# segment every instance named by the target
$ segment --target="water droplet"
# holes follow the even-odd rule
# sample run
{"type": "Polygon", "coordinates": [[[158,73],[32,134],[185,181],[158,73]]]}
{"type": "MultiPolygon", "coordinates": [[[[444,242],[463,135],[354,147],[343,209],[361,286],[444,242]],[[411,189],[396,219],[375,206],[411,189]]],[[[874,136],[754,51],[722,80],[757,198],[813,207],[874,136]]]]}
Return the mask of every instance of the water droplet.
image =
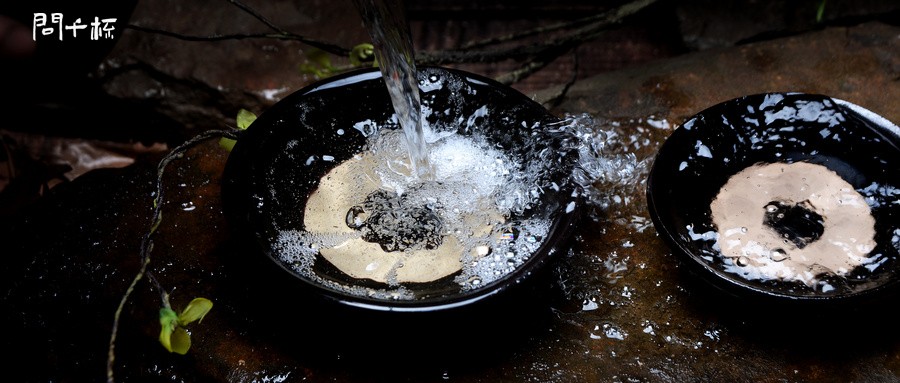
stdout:
{"type": "Polygon", "coordinates": [[[196,206],[190,201],[189,201],[181,204],[181,206],[182,210],[187,211],[191,211],[196,209],[196,206]]]}
{"type": "Polygon", "coordinates": [[[779,209],[777,205],[774,204],[770,204],[765,207],[765,208],[767,212],[772,213],[776,212],[779,209]]]}
{"type": "Polygon", "coordinates": [[[358,206],[353,206],[348,211],[345,220],[345,222],[349,228],[358,229],[364,225],[367,215],[362,207],[358,206]]]}
{"type": "Polygon", "coordinates": [[[749,258],[742,256],[736,260],[736,264],[739,266],[747,266],[749,263],[749,258]]]}
{"type": "Polygon", "coordinates": [[[741,227],[741,230],[740,228],[741,233],[745,233],[745,235],[749,231],[747,227],[741,227]]]}
{"type": "Polygon", "coordinates": [[[770,253],[770,257],[773,261],[778,262],[785,261],[788,257],[786,251],[782,249],[778,248],[773,250],[770,253]]]}
{"type": "Polygon", "coordinates": [[[345,133],[346,132],[342,129],[339,129],[335,132],[339,135],[344,135],[345,133]]]}

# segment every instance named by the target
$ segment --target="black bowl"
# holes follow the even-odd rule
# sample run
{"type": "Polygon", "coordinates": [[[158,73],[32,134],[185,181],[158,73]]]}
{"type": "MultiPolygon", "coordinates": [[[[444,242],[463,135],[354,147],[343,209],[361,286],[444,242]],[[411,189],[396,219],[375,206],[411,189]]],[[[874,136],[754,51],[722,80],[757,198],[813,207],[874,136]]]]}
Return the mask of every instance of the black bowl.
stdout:
{"type": "MultiPolygon", "coordinates": [[[[746,96],[710,107],[684,122],[662,145],[649,175],[647,190],[648,205],[655,227],[693,274],[721,289],[729,296],[760,299],[767,302],[804,302],[814,305],[882,299],[886,294],[895,294],[900,280],[900,148],[900,129],[882,117],[848,102],[819,95],[792,93],[771,93],[746,96]],[[864,198],[874,220],[874,247],[867,254],[865,263],[839,273],[828,272],[816,274],[820,269],[810,269],[810,279],[783,278],[747,269],[746,260],[726,256],[719,240],[722,232],[713,222],[711,204],[732,176],[754,165],[799,163],[821,165],[838,175],[864,198]]],[[[814,214],[800,215],[801,221],[794,222],[793,230],[812,230],[800,239],[789,228],[784,230],[770,221],[766,227],[782,235],[787,246],[804,246],[821,238],[822,223],[829,219],[814,214]],[[796,226],[811,225],[805,229],[796,226]]]]}
{"type": "Polygon", "coordinates": [[[226,210],[238,226],[239,232],[253,236],[259,252],[249,257],[265,257],[280,268],[267,278],[291,278],[293,284],[312,294],[343,306],[375,311],[410,312],[440,311],[467,306],[502,295],[512,287],[524,284],[547,263],[548,259],[560,251],[577,218],[575,189],[569,178],[574,162],[566,159],[574,154],[546,127],[560,122],[540,105],[516,91],[486,78],[455,70],[420,67],[419,76],[423,104],[434,111],[426,117],[430,124],[461,136],[478,137],[516,161],[522,167],[538,167],[533,190],[540,195],[518,218],[542,219],[552,223],[544,236],[537,238],[533,251],[523,263],[499,278],[476,288],[463,288],[454,274],[431,282],[391,284],[353,277],[342,272],[318,255],[313,256],[311,273],[300,272],[284,259],[278,236],[288,230],[304,231],[304,207],[323,177],[336,167],[364,151],[373,133],[367,129],[376,125],[387,130],[398,129],[386,88],[379,71],[372,69],[343,74],[309,86],[283,99],[260,116],[239,139],[227,162],[223,189],[226,210]],[[396,299],[399,291],[409,299],[396,299]],[[354,293],[360,289],[368,294],[354,293]]]}

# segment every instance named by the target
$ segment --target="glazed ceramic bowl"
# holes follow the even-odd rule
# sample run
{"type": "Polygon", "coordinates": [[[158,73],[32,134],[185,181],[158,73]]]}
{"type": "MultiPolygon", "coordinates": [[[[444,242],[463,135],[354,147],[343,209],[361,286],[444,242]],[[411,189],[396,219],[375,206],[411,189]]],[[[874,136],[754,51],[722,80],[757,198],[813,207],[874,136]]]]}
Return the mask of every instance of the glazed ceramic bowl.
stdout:
{"type": "MultiPolygon", "coordinates": [[[[559,121],[540,105],[514,90],[486,78],[460,71],[436,68],[420,68],[419,75],[425,121],[442,136],[470,137],[507,156],[515,166],[532,168],[530,202],[525,209],[504,220],[541,220],[548,223],[546,231],[529,237],[524,230],[507,233],[509,239],[530,250],[507,271],[485,280],[461,277],[458,271],[430,281],[387,281],[361,277],[338,268],[317,251],[317,244],[299,239],[286,246],[284,236],[311,230],[307,204],[318,190],[333,187],[338,168],[359,160],[373,147],[373,138],[399,129],[381,73],[374,69],[343,74],[309,86],[285,98],[263,113],[239,139],[227,162],[224,188],[226,209],[238,224],[240,233],[249,233],[259,251],[249,257],[264,257],[279,268],[272,278],[287,278],[306,291],[341,305],[378,311],[404,312],[441,311],[466,306],[502,295],[515,286],[526,284],[560,250],[577,218],[577,202],[569,177],[574,161],[564,160],[573,153],[559,144],[548,128],[559,121]],[[545,161],[551,153],[554,162],[545,161]]],[[[479,259],[457,255],[463,262],[506,262],[506,253],[482,251],[479,259]]],[[[366,196],[332,197],[331,205],[344,203],[346,198],[361,198],[366,196]]],[[[358,274],[380,266],[374,261],[358,274]]],[[[372,251],[392,254],[383,242],[381,250],[372,251]]],[[[353,212],[339,212],[341,222],[353,212]]],[[[350,256],[365,257],[370,255],[363,253],[350,256]]]]}
{"type": "Polygon", "coordinates": [[[656,229],[693,274],[734,296],[770,299],[787,302],[843,302],[895,293],[900,275],[900,128],[883,118],[853,103],[819,95],[795,93],[771,93],[745,96],[710,107],[685,121],[662,145],[649,175],[647,191],[648,204],[656,229]]]}

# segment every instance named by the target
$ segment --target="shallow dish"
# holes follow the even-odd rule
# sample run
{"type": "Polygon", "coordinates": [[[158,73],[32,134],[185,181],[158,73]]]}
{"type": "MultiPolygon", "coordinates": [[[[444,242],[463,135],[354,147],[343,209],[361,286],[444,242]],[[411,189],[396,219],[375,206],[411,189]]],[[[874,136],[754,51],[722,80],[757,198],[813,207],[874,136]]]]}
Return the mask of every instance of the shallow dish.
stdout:
{"type": "MultiPolygon", "coordinates": [[[[418,247],[422,254],[402,255],[395,250],[408,238],[395,241],[381,230],[372,229],[359,236],[352,231],[379,222],[413,216],[417,222],[433,220],[451,213],[430,205],[377,215],[362,211],[379,204],[407,205],[368,188],[360,195],[340,195],[339,187],[361,182],[354,173],[366,173],[366,177],[378,177],[379,171],[364,170],[370,152],[375,138],[399,132],[385,85],[377,69],[350,73],[316,83],[287,97],[262,114],[237,142],[229,158],[224,181],[225,207],[244,233],[250,233],[262,254],[281,268],[275,279],[286,275],[308,291],[343,305],[381,311],[434,311],[466,306],[506,292],[513,286],[524,284],[560,249],[575,222],[577,202],[569,175],[575,162],[565,160],[575,152],[560,146],[547,127],[559,122],[540,105],[516,91],[486,78],[464,72],[437,68],[419,68],[419,78],[425,119],[437,143],[449,136],[475,140],[483,147],[456,158],[451,147],[447,163],[463,163],[492,150],[502,154],[512,168],[528,168],[533,176],[523,194],[528,200],[519,211],[494,221],[497,225],[536,220],[547,223],[545,230],[533,230],[527,225],[509,228],[508,232],[494,233],[495,225],[488,229],[485,246],[459,245],[466,253],[441,255],[461,260],[463,271],[434,271],[440,266],[427,252],[434,248],[441,249],[441,233],[410,233],[414,241],[427,237],[418,247]],[[491,275],[465,274],[474,266],[495,268],[491,275]],[[338,251],[346,243],[368,250],[349,254],[338,251]],[[428,278],[405,275],[404,271],[417,267],[428,278]],[[317,237],[308,231],[335,229],[317,237]],[[347,257],[366,258],[356,262],[347,257]]],[[[473,170],[469,174],[474,180],[479,174],[473,170]]]]}
{"type": "Polygon", "coordinates": [[[657,230],[678,256],[695,274],[732,295],[786,301],[825,302],[849,301],[895,293],[900,279],[900,149],[900,129],[887,120],[857,105],[820,95],[793,93],[771,93],[745,96],[710,107],[684,122],[662,145],[650,172],[647,189],[648,207],[657,230]]]}

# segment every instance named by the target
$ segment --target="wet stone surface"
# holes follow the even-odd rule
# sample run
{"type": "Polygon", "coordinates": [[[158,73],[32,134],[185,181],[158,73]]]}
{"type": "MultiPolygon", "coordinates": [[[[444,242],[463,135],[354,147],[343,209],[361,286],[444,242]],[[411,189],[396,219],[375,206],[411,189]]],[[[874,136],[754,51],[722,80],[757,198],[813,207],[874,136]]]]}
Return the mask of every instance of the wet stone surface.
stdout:
{"type": "MultiPolygon", "coordinates": [[[[322,334],[315,303],[264,273],[267,266],[246,261],[254,248],[232,232],[221,208],[220,180],[227,154],[213,141],[188,152],[166,177],[167,196],[149,270],[170,293],[174,308],[181,308],[196,295],[216,302],[209,316],[191,329],[193,347],[185,357],[167,353],[157,342],[159,297],[147,280],[139,284],[124,313],[117,343],[116,376],[119,381],[200,382],[394,381],[523,382],[583,382],[786,381],[801,382],[896,381],[900,375],[900,338],[893,317],[879,307],[843,307],[834,312],[812,312],[794,307],[764,307],[730,301],[682,270],[651,225],[641,188],[611,188],[608,207],[587,213],[566,252],[533,300],[516,308],[520,317],[498,323],[491,318],[461,317],[443,327],[420,328],[413,321],[392,327],[374,327],[385,322],[337,316],[343,331],[322,334]],[[507,330],[504,336],[487,337],[476,328],[507,330]],[[449,328],[471,328],[474,336],[467,338],[449,328]]],[[[1,239],[11,247],[4,272],[2,310],[11,365],[36,366],[26,371],[35,381],[103,381],[109,330],[116,304],[139,266],[138,248],[150,214],[154,162],[149,159],[123,170],[95,172],[59,189],[16,224],[4,227],[1,239]]],[[[703,108],[734,97],[766,91],[799,91],[825,94],[863,106],[895,122],[900,121],[899,28],[882,24],[864,24],[685,56],[578,81],[555,110],[558,114],[587,112],[615,129],[639,159],[649,159],[675,126],[703,108]]]]}

